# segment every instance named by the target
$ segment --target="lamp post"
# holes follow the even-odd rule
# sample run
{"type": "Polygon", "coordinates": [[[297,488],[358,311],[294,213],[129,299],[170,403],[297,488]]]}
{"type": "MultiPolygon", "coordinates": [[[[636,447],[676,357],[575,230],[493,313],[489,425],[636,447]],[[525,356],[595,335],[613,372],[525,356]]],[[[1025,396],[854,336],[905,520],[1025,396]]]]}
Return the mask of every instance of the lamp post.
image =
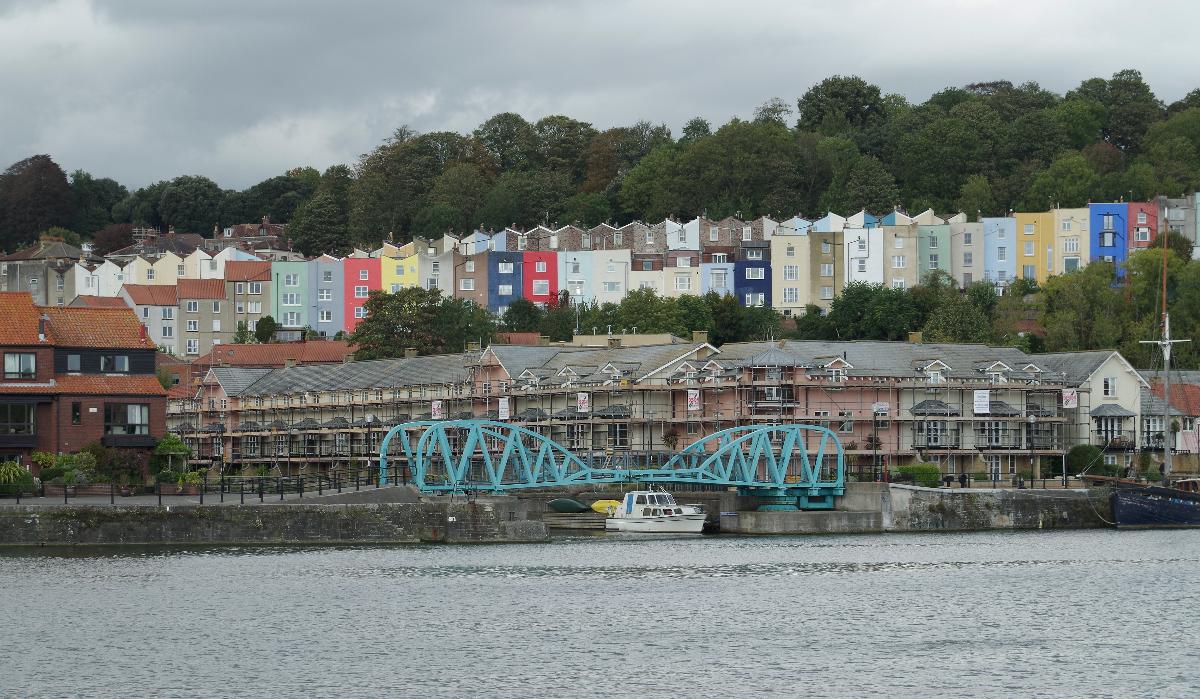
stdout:
{"type": "Polygon", "coordinates": [[[1030,463],[1030,469],[1031,483],[1036,480],[1039,475],[1034,465],[1035,454],[1034,433],[1037,422],[1037,416],[1033,414],[1029,414],[1027,418],[1028,427],[1027,434],[1027,438],[1029,443],[1030,463]]]}

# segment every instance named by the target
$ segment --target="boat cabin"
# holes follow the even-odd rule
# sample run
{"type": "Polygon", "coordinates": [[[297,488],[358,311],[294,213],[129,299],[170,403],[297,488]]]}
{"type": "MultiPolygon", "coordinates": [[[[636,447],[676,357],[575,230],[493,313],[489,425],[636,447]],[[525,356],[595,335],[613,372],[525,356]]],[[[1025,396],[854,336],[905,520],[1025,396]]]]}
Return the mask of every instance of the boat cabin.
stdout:
{"type": "Polygon", "coordinates": [[[670,493],[653,491],[634,491],[626,494],[622,502],[620,514],[628,516],[666,516],[683,514],[683,510],[679,508],[673,497],[670,493]]]}

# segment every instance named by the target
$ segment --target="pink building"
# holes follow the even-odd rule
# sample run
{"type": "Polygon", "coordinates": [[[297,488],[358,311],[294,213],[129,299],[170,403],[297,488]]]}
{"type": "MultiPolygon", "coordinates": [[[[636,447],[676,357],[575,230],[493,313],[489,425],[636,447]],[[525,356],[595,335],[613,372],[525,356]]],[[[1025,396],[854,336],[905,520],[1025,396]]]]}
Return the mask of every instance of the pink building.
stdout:
{"type": "Polygon", "coordinates": [[[353,331],[359,321],[366,316],[365,304],[370,292],[382,290],[381,263],[380,258],[364,258],[346,257],[343,261],[343,270],[344,288],[343,292],[345,328],[347,332],[353,331]]]}

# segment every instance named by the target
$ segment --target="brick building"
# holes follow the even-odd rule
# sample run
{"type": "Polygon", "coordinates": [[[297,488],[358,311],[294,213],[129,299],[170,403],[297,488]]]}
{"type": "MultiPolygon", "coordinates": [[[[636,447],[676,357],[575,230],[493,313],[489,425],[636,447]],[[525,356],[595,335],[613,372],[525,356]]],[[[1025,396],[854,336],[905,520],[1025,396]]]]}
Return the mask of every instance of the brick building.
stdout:
{"type": "Polygon", "coordinates": [[[0,386],[0,460],[16,459],[28,465],[33,451],[73,453],[96,441],[108,447],[131,450],[133,458],[144,465],[153,447],[165,432],[166,392],[155,377],[155,347],[131,309],[71,307],[36,307],[28,292],[0,292],[0,315],[7,321],[0,325],[0,351],[3,355],[4,371],[0,386]]]}

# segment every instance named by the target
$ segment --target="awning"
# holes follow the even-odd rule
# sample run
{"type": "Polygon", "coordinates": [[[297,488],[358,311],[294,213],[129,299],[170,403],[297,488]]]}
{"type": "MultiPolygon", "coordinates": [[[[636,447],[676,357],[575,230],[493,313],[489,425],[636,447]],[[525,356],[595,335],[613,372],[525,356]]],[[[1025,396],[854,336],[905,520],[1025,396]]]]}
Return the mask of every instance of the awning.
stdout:
{"type": "Polygon", "coordinates": [[[1095,418],[1100,417],[1116,417],[1120,418],[1131,417],[1135,417],[1135,413],[1119,405],[1111,403],[1106,403],[1096,407],[1091,410],[1091,417],[1095,418]]]}
{"type": "Polygon", "coordinates": [[[911,407],[909,410],[912,415],[919,416],[956,416],[960,415],[960,411],[956,408],[950,406],[943,401],[935,399],[927,399],[911,407]]]}

